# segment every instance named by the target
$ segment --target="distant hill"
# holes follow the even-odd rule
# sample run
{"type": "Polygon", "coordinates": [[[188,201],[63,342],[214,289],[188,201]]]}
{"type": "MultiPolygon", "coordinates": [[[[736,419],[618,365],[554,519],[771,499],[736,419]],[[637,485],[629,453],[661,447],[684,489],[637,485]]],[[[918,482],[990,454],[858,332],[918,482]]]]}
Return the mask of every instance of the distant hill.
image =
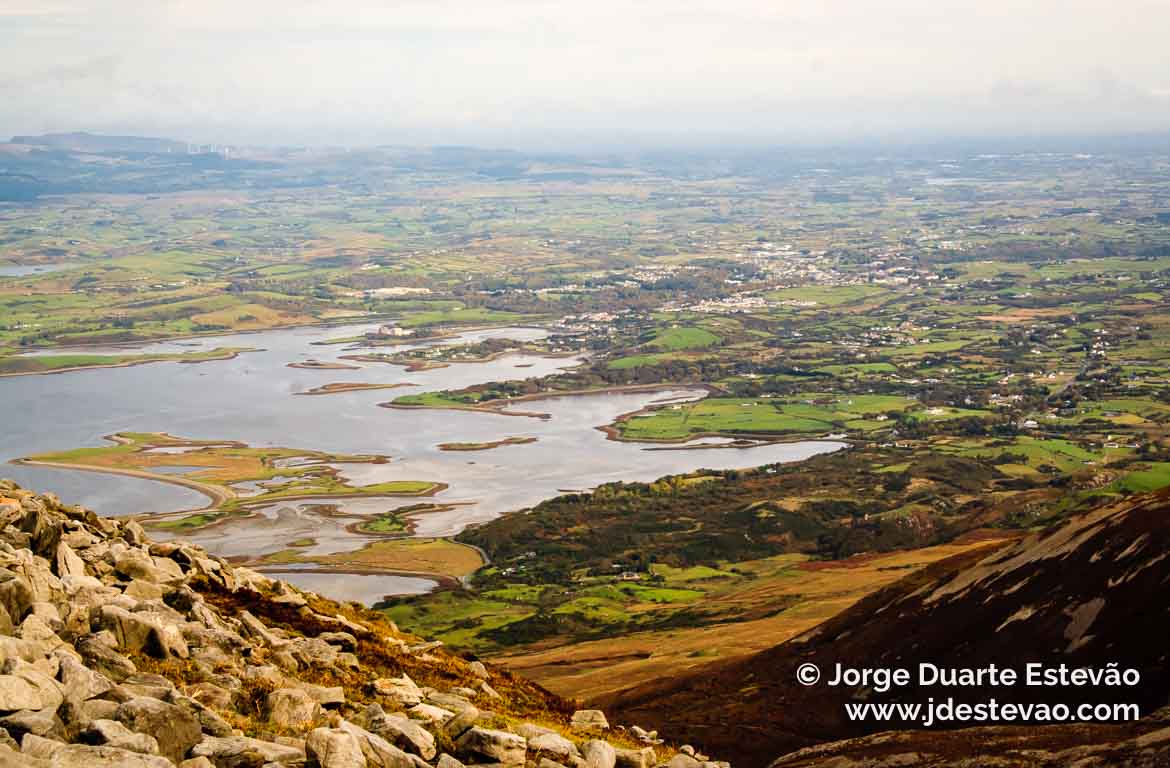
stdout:
{"type": "Polygon", "coordinates": [[[183,142],[162,138],[130,136],[112,136],[80,132],[69,132],[38,135],[14,136],[9,143],[36,146],[67,151],[92,153],[115,152],[152,153],[185,152],[188,146],[183,142]]]}
{"type": "MultiPolygon", "coordinates": [[[[951,697],[974,704],[995,697],[999,702],[1136,703],[1144,716],[1167,705],[1170,677],[1165,629],[1170,625],[1170,494],[1164,491],[1105,506],[989,553],[985,550],[939,562],[876,593],[804,635],[756,655],[626,689],[597,702],[622,720],[652,724],[666,736],[718,751],[739,768],[765,765],[781,755],[809,745],[916,726],[898,721],[859,723],[846,720],[845,702],[921,702],[951,697]],[[945,667],[981,667],[992,663],[1021,670],[1026,661],[1103,668],[1112,661],[1141,671],[1138,686],[905,688],[884,694],[862,687],[829,687],[825,683],[837,663],[858,667],[906,667],[915,670],[921,661],[945,667]],[[803,663],[817,663],[823,674],[821,683],[807,688],[795,682],[795,670],[803,663]]],[[[940,730],[899,732],[895,752],[950,750],[957,755],[973,755],[990,744],[1049,740],[1044,750],[1128,738],[1148,722],[1124,732],[1110,726],[1027,727],[971,729],[940,734],[940,730]]],[[[865,748],[890,755],[892,740],[876,738],[781,761],[783,765],[887,765],[853,759],[865,748]],[[850,762],[831,762],[830,757],[850,755],[850,762]]],[[[952,765],[942,762],[901,762],[897,765],[952,765]]]]}

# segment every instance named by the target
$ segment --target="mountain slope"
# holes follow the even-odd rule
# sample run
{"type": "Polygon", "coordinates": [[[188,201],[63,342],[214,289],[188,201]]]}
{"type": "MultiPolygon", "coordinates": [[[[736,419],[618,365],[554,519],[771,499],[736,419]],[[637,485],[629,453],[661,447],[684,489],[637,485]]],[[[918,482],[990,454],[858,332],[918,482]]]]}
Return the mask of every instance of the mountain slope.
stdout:
{"type": "MultiPolygon", "coordinates": [[[[600,712],[574,712],[572,705],[521,677],[449,654],[442,646],[401,632],[382,616],[351,604],[342,605],[227,562],[187,543],[151,543],[136,522],[105,518],[0,480],[0,766],[43,768],[279,768],[462,768],[463,763],[574,768],[648,768],[674,752],[608,726],[600,712]]],[[[727,768],[727,764],[678,753],[669,768],[727,768]]]]}
{"type": "Polygon", "coordinates": [[[871,596],[803,636],[746,659],[710,666],[693,674],[627,689],[599,702],[622,717],[656,725],[667,735],[714,749],[738,764],[761,765],[791,750],[817,743],[912,726],[898,721],[859,723],[846,720],[845,702],[918,702],[950,696],[973,704],[994,697],[1000,702],[1137,703],[1143,715],[1167,704],[1168,676],[1166,630],[1170,625],[1170,497],[1162,492],[1105,506],[994,551],[970,554],[942,561],[871,596]],[[916,673],[920,661],[947,667],[978,667],[993,663],[1022,671],[1025,662],[1103,667],[1112,661],[1141,671],[1137,687],[1058,688],[973,686],[961,688],[911,687],[882,694],[862,686],[830,687],[825,684],[837,663],[855,667],[908,667],[916,673]],[[816,663],[824,673],[821,683],[807,688],[795,682],[795,670],[803,663],[816,663]]]}

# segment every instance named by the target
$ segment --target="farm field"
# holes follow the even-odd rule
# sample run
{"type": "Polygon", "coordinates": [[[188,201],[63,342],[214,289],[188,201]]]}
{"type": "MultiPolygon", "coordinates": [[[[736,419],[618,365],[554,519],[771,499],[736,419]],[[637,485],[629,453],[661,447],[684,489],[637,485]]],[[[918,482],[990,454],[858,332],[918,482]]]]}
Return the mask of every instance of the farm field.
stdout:
{"type": "MultiPolygon", "coordinates": [[[[521,653],[505,652],[490,658],[562,695],[588,700],[626,686],[763,649],[801,633],[911,570],[971,549],[996,546],[995,542],[982,541],[817,564],[800,555],[784,555],[762,560],[684,569],[653,566],[654,584],[612,581],[582,587],[572,599],[557,606],[552,616],[572,617],[583,624],[624,620],[628,627],[616,637],[589,639],[544,650],[538,642],[521,653]]],[[[423,615],[399,608],[388,611],[392,618],[424,629],[456,645],[466,641],[466,632],[456,627],[479,619],[497,626],[529,616],[539,598],[538,591],[517,589],[486,591],[471,605],[434,600],[423,615]]]]}
{"type": "Polygon", "coordinates": [[[795,399],[708,398],[696,404],[672,405],[630,417],[617,426],[622,438],[633,440],[680,440],[696,435],[727,434],[749,434],[826,433],[834,430],[864,432],[883,428],[891,417],[912,420],[937,421],[982,415],[979,411],[964,408],[942,407],[925,408],[913,399],[895,396],[861,395],[838,397],[819,393],[795,395],[795,399]]]}

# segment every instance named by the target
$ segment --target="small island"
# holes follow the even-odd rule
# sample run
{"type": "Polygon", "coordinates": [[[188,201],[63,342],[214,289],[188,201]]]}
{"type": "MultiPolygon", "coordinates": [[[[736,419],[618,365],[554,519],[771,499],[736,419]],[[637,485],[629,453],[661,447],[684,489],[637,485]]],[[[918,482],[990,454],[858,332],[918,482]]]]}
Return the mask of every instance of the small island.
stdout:
{"type": "Polygon", "coordinates": [[[313,360],[289,363],[288,362],[287,367],[297,369],[320,370],[359,370],[360,366],[334,362],[324,362],[313,360]]]}
{"type": "Polygon", "coordinates": [[[295,394],[300,395],[324,395],[355,391],[390,389],[414,386],[408,383],[391,383],[387,384],[369,383],[340,382],[332,383],[312,388],[295,394]]]}
{"type": "Polygon", "coordinates": [[[242,353],[258,351],[251,347],[220,347],[211,350],[174,353],[107,355],[78,353],[74,354],[14,355],[0,358],[0,377],[62,373],[99,368],[127,367],[159,362],[177,362],[190,364],[233,359],[242,353]]]}
{"type": "Polygon", "coordinates": [[[487,442],[457,442],[443,443],[438,445],[439,450],[453,452],[468,452],[490,450],[499,447],[528,444],[537,442],[538,438],[534,437],[526,437],[512,436],[500,440],[487,442]]]}

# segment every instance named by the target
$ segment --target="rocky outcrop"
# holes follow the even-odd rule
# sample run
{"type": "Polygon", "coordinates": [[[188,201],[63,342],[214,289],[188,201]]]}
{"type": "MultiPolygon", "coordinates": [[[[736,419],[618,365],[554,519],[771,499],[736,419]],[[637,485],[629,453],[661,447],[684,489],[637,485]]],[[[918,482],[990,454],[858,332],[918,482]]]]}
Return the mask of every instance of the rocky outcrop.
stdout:
{"type": "MultiPolygon", "coordinates": [[[[105,518],[0,480],[0,766],[167,768],[463,768],[486,764],[519,768],[608,768],[668,765],[673,753],[661,748],[632,749],[629,734],[614,734],[600,711],[580,711],[534,684],[479,662],[462,660],[435,643],[405,635],[382,616],[357,607],[341,605],[225,561],[187,543],[153,543],[138,523],[105,518]]],[[[707,761],[701,768],[728,768],[707,761]]]]}

